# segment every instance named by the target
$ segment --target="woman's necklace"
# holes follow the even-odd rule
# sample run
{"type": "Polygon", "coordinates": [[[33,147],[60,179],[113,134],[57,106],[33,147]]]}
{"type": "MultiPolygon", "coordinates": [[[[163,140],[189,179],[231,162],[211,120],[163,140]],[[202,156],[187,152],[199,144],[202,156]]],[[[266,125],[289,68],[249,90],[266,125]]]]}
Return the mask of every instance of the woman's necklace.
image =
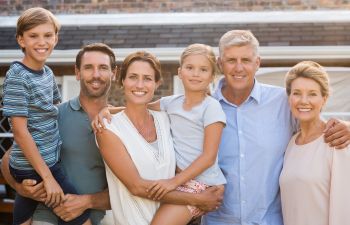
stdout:
{"type": "Polygon", "coordinates": [[[156,140],[157,138],[156,131],[155,133],[155,128],[153,120],[153,118],[149,112],[147,110],[147,116],[145,120],[144,120],[142,124],[138,124],[136,123],[131,120],[132,123],[140,135],[148,142],[152,142],[156,140]]]}

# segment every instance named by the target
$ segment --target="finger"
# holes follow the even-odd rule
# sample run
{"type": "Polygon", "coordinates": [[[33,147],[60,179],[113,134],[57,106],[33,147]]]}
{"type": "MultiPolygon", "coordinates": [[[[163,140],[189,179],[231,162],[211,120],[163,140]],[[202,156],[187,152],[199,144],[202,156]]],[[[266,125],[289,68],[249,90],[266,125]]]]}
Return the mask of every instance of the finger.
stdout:
{"type": "Polygon", "coordinates": [[[161,200],[165,195],[165,194],[169,193],[168,192],[164,190],[158,198],[158,200],[161,200]]]}
{"type": "Polygon", "coordinates": [[[51,194],[49,193],[47,193],[47,197],[45,201],[45,205],[50,206],[49,203],[50,205],[51,198],[51,194]]]}
{"type": "Polygon", "coordinates": [[[98,115],[98,120],[99,128],[102,129],[106,129],[103,119],[105,117],[102,115],[98,115]]]}
{"type": "Polygon", "coordinates": [[[164,191],[164,190],[165,189],[161,188],[159,189],[158,189],[156,193],[154,195],[154,200],[158,200],[160,196],[161,196],[164,191]]]}
{"type": "Polygon", "coordinates": [[[346,134],[342,131],[344,130],[336,130],[336,128],[331,128],[328,132],[327,136],[325,133],[324,138],[324,139],[326,143],[329,143],[335,140],[340,138],[346,134]]]}
{"type": "Polygon", "coordinates": [[[23,184],[27,186],[35,186],[37,182],[36,180],[30,179],[26,179],[22,181],[22,185],[23,184]]]}
{"type": "Polygon", "coordinates": [[[149,198],[154,199],[156,194],[160,187],[157,186],[153,188],[149,191],[149,196],[148,194],[149,198]]]}
{"type": "Polygon", "coordinates": [[[332,118],[328,120],[326,124],[325,129],[322,131],[325,133],[327,133],[329,130],[330,129],[339,122],[337,119],[332,118]]]}
{"type": "Polygon", "coordinates": [[[91,123],[91,126],[94,133],[97,133],[98,129],[97,131],[96,126],[93,120],[91,123]]]}
{"type": "Polygon", "coordinates": [[[340,138],[330,143],[330,146],[336,148],[334,149],[340,150],[345,148],[350,144],[350,140],[349,140],[345,137],[341,137],[343,138],[340,138]]]}
{"type": "Polygon", "coordinates": [[[151,184],[146,190],[146,192],[151,192],[153,188],[154,188],[159,184],[155,182],[156,183],[151,184]]]}
{"type": "MultiPolygon", "coordinates": [[[[112,117],[111,113],[110,115],[109,113],[106,118],[108,123],[111,123],[112,117]]],[[[103,126],[105,126],[104,124],[103,126]]]]}

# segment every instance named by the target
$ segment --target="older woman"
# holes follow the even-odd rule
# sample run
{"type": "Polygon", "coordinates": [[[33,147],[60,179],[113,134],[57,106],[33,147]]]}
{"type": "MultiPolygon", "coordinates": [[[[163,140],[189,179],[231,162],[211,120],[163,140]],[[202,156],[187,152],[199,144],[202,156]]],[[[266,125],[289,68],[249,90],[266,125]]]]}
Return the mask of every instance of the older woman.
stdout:
{"type": "MultiPolygon", "coordinates": [[[[106,170],[110,196],[111,206],[116,224],[121,225],[148,225],[151,221],[155,213],[159,206],[159,202],[154,201],[147,199],[149,194],[146,190],[153,184],[152,180],[167,179],[173,177],[175,172],[175,155],[173,147],[168,118],[165,113],[152,111],[147,109],[147,104],[153,99],[155,89],[160,85],[161,76],[160,73],[160,63],[154,56],[146,52],[137,52],[131,54],[125,58],[120,71],[119,84],[123,87],[125,96],[126,104],[125,109],[121,112],[112,116],[111,123],[104,123],[107,129],[96,134],[101,153],[107,165],[106,170]]],[[[162,200],[167,202],[177,204],[211,205],[207,209],[215,209],[220,203],[220,197],[216,195],[215,191],[211,190],[211,195],[206,198],[193,198],[194,194],[175,192],[169,192],[162,200]]]]}
{"type": "Polygon", "coordinates": [[[283,216],[284,224],[287,225],[341,225],[348,224],[350,220],[350,214],[347,210],[350,205],[350,181],[348,177],[350,172],[350,148],[348,147],[343,150],[336,150],[324,143],[323,134],[326,124],[321,118],[320,114],[322,109],[326,102],[329,95],[329,89],[328,76],[326,72],[319,64],[309,61],[304,61],[293,67],[286,75],[286,88],[292,113],[298,120],[300,124],[300,131],[292,137],[286,151],[283,169],[280,178],[280,182],[283,216]]]}

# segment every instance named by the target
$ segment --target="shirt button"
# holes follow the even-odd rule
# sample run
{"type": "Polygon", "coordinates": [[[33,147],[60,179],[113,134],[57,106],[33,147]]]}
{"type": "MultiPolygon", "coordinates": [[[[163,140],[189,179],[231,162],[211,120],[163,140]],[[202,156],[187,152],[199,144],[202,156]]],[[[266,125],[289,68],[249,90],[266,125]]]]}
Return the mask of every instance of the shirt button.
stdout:
{"type": "Polygon", "coordinates": [[[241,203],[244,204],[247,202],[244,200],[243,199],[241,203]]]}
{"type": "Polygon", "coordinates": [[[244,158],[245,155],[244,154],[240,154],[240,157],[243,158],[244,158]]]}
{"type": "Polygon", "coordinates": [[[243,181],[246,179],[242,176],[241,179],[243,181]]]}
{"type": "Polygon", "coordinates": [[[240,134],[242,134],[242,131],[240,130],[237,132],[240,134]]]}

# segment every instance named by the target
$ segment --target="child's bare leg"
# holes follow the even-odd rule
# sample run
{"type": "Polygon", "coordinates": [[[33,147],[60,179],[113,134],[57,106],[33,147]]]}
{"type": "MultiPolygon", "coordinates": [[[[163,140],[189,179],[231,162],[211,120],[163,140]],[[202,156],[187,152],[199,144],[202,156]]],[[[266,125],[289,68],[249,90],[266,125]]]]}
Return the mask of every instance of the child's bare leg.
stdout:
{"type": "Polygon", "coordinates": [[[186,205],[178,205],[166,204],[162,204],[156,213],[152,220],[151,225],[165,225],[163,224],[170,225],[185,225],[191,221],[192,217],[192,216],[189,210],[186,205]]]}
{"type": "Polygon", "coordinates": [[[31,225],[32,221],[32,218],[29,218],[28,220],[21,224],[22,225],[31,225]]]}

